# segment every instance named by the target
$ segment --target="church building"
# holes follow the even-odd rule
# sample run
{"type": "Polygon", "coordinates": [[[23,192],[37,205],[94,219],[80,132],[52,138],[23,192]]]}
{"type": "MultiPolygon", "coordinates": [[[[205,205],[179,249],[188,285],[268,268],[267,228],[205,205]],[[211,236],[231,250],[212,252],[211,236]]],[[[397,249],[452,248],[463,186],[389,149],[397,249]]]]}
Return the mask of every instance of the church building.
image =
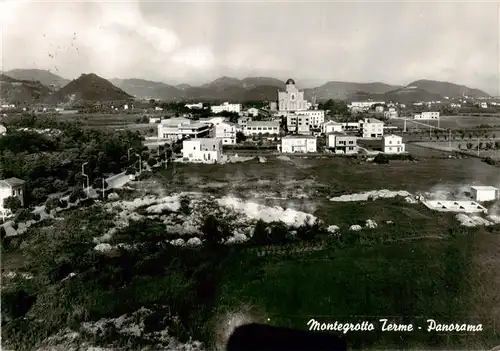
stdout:
{"type": "Polygon", "coordinates": [[[293,79],[288,79],[286,82],[286,91],[282,92],[278,91],[278,108],[280,112],[289,112],[307,110],[310,106],[308,102],[304,98],[304,92],[298,90],[293,79]]]}

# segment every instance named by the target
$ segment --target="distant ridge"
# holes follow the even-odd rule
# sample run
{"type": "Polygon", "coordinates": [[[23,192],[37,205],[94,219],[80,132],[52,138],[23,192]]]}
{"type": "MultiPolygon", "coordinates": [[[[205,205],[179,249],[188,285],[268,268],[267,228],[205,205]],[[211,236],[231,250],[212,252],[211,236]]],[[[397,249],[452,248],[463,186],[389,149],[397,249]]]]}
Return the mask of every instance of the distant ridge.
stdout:
{"type": "Polygon", "coordinates": [[[43,85],[49,87],[54,86],[59,89],[70,82],[70,80],[61,77],[47,70],[33,69],[14,69],[9,71],[5,72],[6,75],[19,80],[39,81],[43,85]]]}
{"type": "MultiPolygon", "coordinates": [[[[140,99],[156,99],[166,101],[205,101],[220,102],[227,101],[242,102],[252,100],[262,100],[275,101],[277,97],[277,90],[284,90],[287,77],[283,79],[278,79],[271,77],[248,77],[241,79],[227,76],[223,76],[200,86],[194,86],[185,83],[170,85],[166,83],[136,78],[124,79],[113,79],[109,81],[94,74],[84,75],[71,82],[48,71],[32,69],[17,69],[9,71],[15,76],[10,78],[23,77],[26,81],[33,80],[41,82],[24,83],[26,101],[44,99],[48,93],[40,85],[35,89],[36,84],[47,86],[61,84],[65,85],[60,92],[53,93],[44,101],[63,101],[75,99],[94,101],[105,101],[128,100],[134,97],[140,99]],[[33,90],[32,94],[27,91],[29,84],[33,90]]],[[[330,99],[340,99],[344,100],[369,99],[392,100],[396,102],[405,102],[435,100],[443,100],[445,96],[451,98],[465,95],[473,97],[489,97],[484,91],[452,83],[423,79],[412,82],[405,86],[393,85],[380,82],[363,83],[336,81],[331,81],[316,87],[303,89],[306,99],[311,100],[314,96],[318,102],[330,99]]],[[[300,79],[295,79],[297,85],[301,87],[300,79]]],[[[5,90],[11,92],[12,87],[5,90]]],[[[7,98],[13,97],[7,94],[7,98]]]]}
{"type": "Polygon", "coordinates": [[[50,93],[49,87],[48,88],[37,81],[21,80],[13,78],[4,74],[0,74],[0,99],[9,103],[12,103],[16,105],[28,105],[46,98],[50,93]]]}

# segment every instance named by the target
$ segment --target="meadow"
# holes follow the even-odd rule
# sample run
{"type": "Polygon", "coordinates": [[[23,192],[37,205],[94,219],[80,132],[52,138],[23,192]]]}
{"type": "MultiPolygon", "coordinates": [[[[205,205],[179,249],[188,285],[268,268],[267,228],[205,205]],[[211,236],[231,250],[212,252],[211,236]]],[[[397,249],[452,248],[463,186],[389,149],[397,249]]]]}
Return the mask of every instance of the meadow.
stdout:
{"type": "MultiPolygon", "coordinates": [[[[460,130],[470,130],[482,125],[487,126],[496,130],[500,130],[500,116],[495,117],[493,116],[440,116],[439,125],[437,120],[417,120],[416,122],[427,124],[445,129],[460,130]]],[[[404,121],[400,119],[392,119],[387,122],[387,124],[397,126],[403,129],[404,121]]],[[[425,127],[407,121],[407,130],[416,129],[425,129],[425,127]]]]}

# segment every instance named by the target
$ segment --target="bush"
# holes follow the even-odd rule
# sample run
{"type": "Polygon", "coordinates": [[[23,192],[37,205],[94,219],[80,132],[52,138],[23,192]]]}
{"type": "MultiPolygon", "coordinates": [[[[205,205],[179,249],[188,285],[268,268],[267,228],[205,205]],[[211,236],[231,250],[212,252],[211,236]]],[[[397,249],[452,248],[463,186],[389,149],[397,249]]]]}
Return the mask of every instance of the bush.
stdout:
{"type": "Polygon", "coordinates": [[[377,164],[387,164],[389,163],[389,159],[386,154],[380,153],[375,156],[374,161],[377,164]]]}
{"type": "Polygon", "coordinates": [[[147,164],[151,167],[155,166],[158,162],[155,158],[150,158],[147,160],[147,164]]]}
{"type": "Polygon", "coordinates": [[[33,220],[38,221],[42,220],[41,219],[41,215],[38,213],[33,213],[33,220]]]}
{"type": "Polygon", "coordinates": [[[132,175],[136,173],[136,171],[134,167],[128,167],[126,170],[126,174],[128,175],[132,175]]]}
{"type": "Polygon", "coordinates": [[[73,188],[71,193],[69,197],[69,202],[73,203],[77,201],[78,199],[82,199],[86,198],[86,195],[82,188],[76,187],[74,188],[73,188]]]}
{"type": "Polygon", "coordinates": [[[141,172],[137,178],[137,180],[144,180],[152,177],[153,173],[149,171],[145,171],[141,172]]]}
{"type": "Polygon", "coordinates": [[[38,187],[34,189],[33,190],[31,194],[34,200],[38,203],[40,203],[46,200],[48,195],[48,192],[46,188],[38,187]]]}
{"type": "Polygon", "coordinates": [[[33,213],[27,209],[23,209],[19,211],[18,211],[15,216],[14,219],[15,222],[24,222],[33,219],[33,213]]]}
{"type": "Polygon", "coordinates": [[[50,198],[52,199],[48,199],[45,203],[45,208],[47,213],[49,213],[54,209],[55,209],[59,206],[60,202],[60,200],[56,198],[50,198]]]}
{"type": "Polygon", "coordinates": [[[59,207],[64,208],[66,208],[68,205],[68,201],[63,199],[59,199],[59,207]]]}

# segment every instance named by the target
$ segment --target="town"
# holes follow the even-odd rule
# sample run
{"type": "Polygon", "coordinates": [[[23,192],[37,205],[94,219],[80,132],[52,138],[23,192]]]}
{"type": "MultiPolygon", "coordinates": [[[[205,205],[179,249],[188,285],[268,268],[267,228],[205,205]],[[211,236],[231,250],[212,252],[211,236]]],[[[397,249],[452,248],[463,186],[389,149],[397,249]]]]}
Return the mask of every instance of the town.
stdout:
{"type": "Polygon", "coordinates": [[[498,8],[497,4],[282,2],[39,2],[4,0],[0,5],[2,32],[0,84],[0,277],[2,350],[173,350],[196,351],[222,350],[475,349],[498,350],[500,314],[498,303],[500,232],[500,99],[497,46],[484,44],[498,41],[498,8]]]}

